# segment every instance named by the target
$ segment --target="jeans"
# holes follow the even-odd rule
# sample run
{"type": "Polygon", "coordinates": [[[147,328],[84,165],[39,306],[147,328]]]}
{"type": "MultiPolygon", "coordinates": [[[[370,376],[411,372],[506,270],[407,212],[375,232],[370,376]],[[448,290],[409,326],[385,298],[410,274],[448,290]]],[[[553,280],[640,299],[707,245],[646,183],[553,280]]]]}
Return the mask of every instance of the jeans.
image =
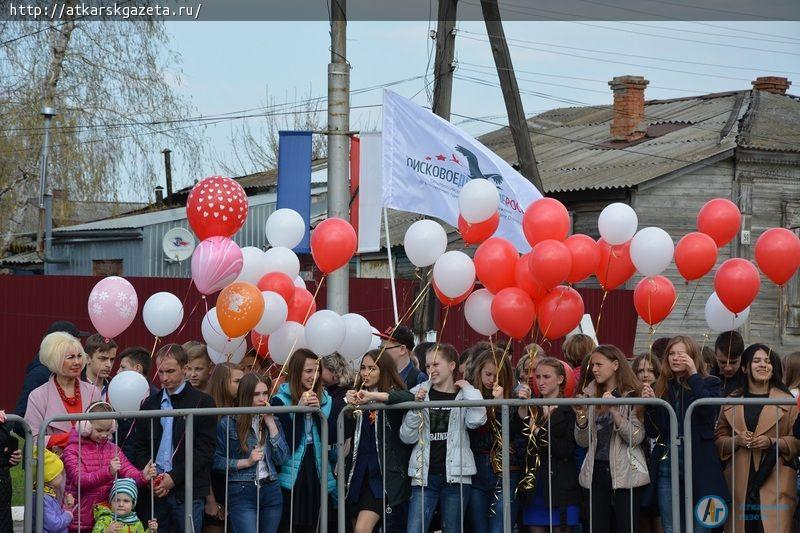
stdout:
{"type": "MultiPolygon", "coordinates": [[[[682,505],[680,509],[680,513],[682,522],[679,527],[675,527],[672,518],[671,466],[670,459],[659,461],[658,472],[657,493],[661,522],[664,533],[671,533],[683,531],[685,522],[685,512],[682,505]]],[[[693,533],[703,533],[712,530],[695,523],[693,529],[693,533]]],[[[683,484],[683,475],[679,481],[683,484]]]]}
{"type": "MultiPolygon", "coordinates": [[[[495,474],[492,467],[489,454],[475,454],[477,473],[473,478],[470,494],[468,512],[470,529],[471,533],[503,533],[503,514],[504,496],[502,490],[502,477],[495,474]]],[[[515,496],[516,487],[522,475],[518,472],[510,472],[511,506],[510,512],[512,524],[517,521],[517,504],[515,496]]]]}
{"type": "MultiPolygon", "coordinates": [[[[171,491],[165,498],[155,498],[155,517],[158,521],[158,529],[159,533],[170,533],[173,531],[180,533],[186,533],[184,514],[184,503],[177,500],[174,494],[171,491]],[[172,527],[174,523],[176,527],[172,527]]],[[[195,532],[201,531],[203,522],[204,510],[205,503],[204,499],[196,499],[192,501],[192,508],[191,513],[195,532]]]]}
{"type": "Polygon", "coordinates": [[[442,533],[460,533],[463,514],[462,498],[465,505],[470,501],[471,484],[462,484],[464,485],[445,483],[445,475],[429,475],[427,486],[423,487],[417,486],[412,486],[411,497],[409,503],[408,526],[407,533],[428,533],[434,511],[438,505],[442,518],[442,533]]]}
{"type": "Polygon", "coordinates": [[[259,489],[253,481],[248,482],[228,482],[228,501],[229,521],[232,526],[233,533],[248,533],[252,532],[265,533],[275,533],[278,529],[282,513],[282,493],[277,481],[264,484],[259,489]],[[258,528],[255,527],[258,520],[258,528]]]}

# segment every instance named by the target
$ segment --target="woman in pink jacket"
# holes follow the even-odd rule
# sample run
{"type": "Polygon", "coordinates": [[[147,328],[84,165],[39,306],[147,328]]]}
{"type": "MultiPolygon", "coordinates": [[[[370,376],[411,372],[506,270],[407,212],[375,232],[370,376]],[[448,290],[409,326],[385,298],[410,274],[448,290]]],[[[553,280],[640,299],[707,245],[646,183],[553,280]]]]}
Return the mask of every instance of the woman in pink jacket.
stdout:
{"type": "MultiPolygon", "coordinates": [[[[150,461],[141,472],[133,466],[112,438],[116,425],[116,420],[105,420],[82,421],[69,433],[69,440],[63,454],[63,459],[67,476],[66,492],[74,496],[77,503],[74,520],[69,527],[70,531],[91,532],[93,525],[93,508],[95,504],[106,501],[110,490],[117,477],[134,479],[138,485],[143,485],[156,475],[155,465],[150,461]]],[[[113,412],[112,406],[105,402],[96,402],[88,407],[87,412],[113,412]]]]}

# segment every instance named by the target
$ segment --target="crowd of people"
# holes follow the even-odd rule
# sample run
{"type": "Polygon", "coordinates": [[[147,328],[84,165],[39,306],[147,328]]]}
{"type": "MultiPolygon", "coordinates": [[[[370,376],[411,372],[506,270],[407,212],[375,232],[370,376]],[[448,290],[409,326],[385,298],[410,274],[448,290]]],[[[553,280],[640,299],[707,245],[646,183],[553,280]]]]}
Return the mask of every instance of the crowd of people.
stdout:
{"type": "MultiPolygon", "coordinates": [[[[686,472],[683,459],[684,415],[695,400],[714,397],[792,399],[800,386],[800,351],[782,357],[763,343],[746,346],[739,332],[723,332],[711,348],[683,335],[656,340],[649,352],[633,356],[581,334],[570,336],[562,345],[563,358],[550,357],[539,345],[530,344],[514,366],[503,343],[480,342],[461,351],[447,343],[416,343],[410,330],[402,326],[387,331],[381,349],[366,352],[353,367],[336,353],[322,358],[305,349],[296,350],[283,369],[250,351],[242,362],[213,365],[203,343],[165,344],[152,357],[145,348],[129,347],[117,354],[117,344],[96,334],[87,337],[69,322],[57,322],[48,330],[28,371],[18,409],[35,433],[45,431],[43,523],[47,532],[93,532],[184,531],[185,512],[191,514],[194,531],[223,531],[223,522],[234,532],[314,531],[323,520],[334,526],[337,507],[346,508],[348,532],[502,532],[504,503],[508,500],[515,532],[683,532],[685,517],[673,524],[670,419],[666,409],[649,405],[528,405],[512,409],[505,429],[500,408],[457,404],[469,400],[581,397],[602,398],[662,398],[677,413],[681,503],[690,476],[694,503],[712,495],[728,505],[725,529],[748,533],[796,531],[800,422],[795,405],[697,406],[691,419],[692,473],[686,472]],[[140,409],[147,411],[217,407],[305,406],[319,409],[328,419],[328,442],[323,441],[323,419],[308,412],[194,417],[191,489],[192,502],[185,501],[186,421],[181,417],[128,420],[101,419],[40,425],[55,414],[114,412],[107,398],[110,376],[118,361],[118,369],[137,371],[154,382],[140,409]],[[502,434],[507,432],[510,492],[502,491],[502,434]],[[417,408],[382,410],[372,405],[417,402],[417,408]],[[321,482],[327,489],[329,516],[320,516],[321,482]],[[345,501],[337,501],[337,479],[345,479],[345,501]],[[337,417],[344,410],[344,436],[337,435],[337,417]],[[339,451],[346,459],[337,465],[339,451]],[[323,453],[329,459],[323,472],[323,453]]],[[[21,456],[3,414],[0,418],[0,483],[8,482],[8,466],[20,463],[21,456]]],[[[10,489],[0,492],[0,530],[10,531],[10,489]]],[[[707,530],[697,519],[694,531],[707,530]]]]}

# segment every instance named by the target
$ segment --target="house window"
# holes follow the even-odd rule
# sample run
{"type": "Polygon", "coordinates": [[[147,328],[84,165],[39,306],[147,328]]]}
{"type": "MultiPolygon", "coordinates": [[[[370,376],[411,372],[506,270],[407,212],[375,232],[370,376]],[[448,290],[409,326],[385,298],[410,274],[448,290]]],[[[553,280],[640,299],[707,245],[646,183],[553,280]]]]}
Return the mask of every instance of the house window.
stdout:
{"type": "Polygon", "coordinates": [[[123,259],[113,259],[111,260],[93,260],[92,273],[93,276],[100,276],[104,277],[109,276],[123,276],[123,259]]]}
{"type": "MultiPolygon", "coordinates": [[[[785,288],[783,305],[785,306],[785,319],[785,333],[793,335],[800,335],[800,273],[796,273],[786,284],[785,288]]],[[[800,202],[787,202],[784,206],[784,226],[800,236],[800,202]]]]}

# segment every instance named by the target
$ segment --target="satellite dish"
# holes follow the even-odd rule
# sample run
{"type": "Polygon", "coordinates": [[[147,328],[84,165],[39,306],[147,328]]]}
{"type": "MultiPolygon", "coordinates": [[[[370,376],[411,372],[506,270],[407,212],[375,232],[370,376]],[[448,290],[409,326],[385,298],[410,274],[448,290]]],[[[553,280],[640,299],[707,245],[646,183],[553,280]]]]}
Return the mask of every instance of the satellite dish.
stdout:
{"type": "Polygon", "coordinates": [[[165,254],[169,260],[181,262],[189,258],[192,254],[195,248],[195,239],[191,232],[184,228],[173,228],[164,235],[162,242],[162,246],[165,254]]]}

